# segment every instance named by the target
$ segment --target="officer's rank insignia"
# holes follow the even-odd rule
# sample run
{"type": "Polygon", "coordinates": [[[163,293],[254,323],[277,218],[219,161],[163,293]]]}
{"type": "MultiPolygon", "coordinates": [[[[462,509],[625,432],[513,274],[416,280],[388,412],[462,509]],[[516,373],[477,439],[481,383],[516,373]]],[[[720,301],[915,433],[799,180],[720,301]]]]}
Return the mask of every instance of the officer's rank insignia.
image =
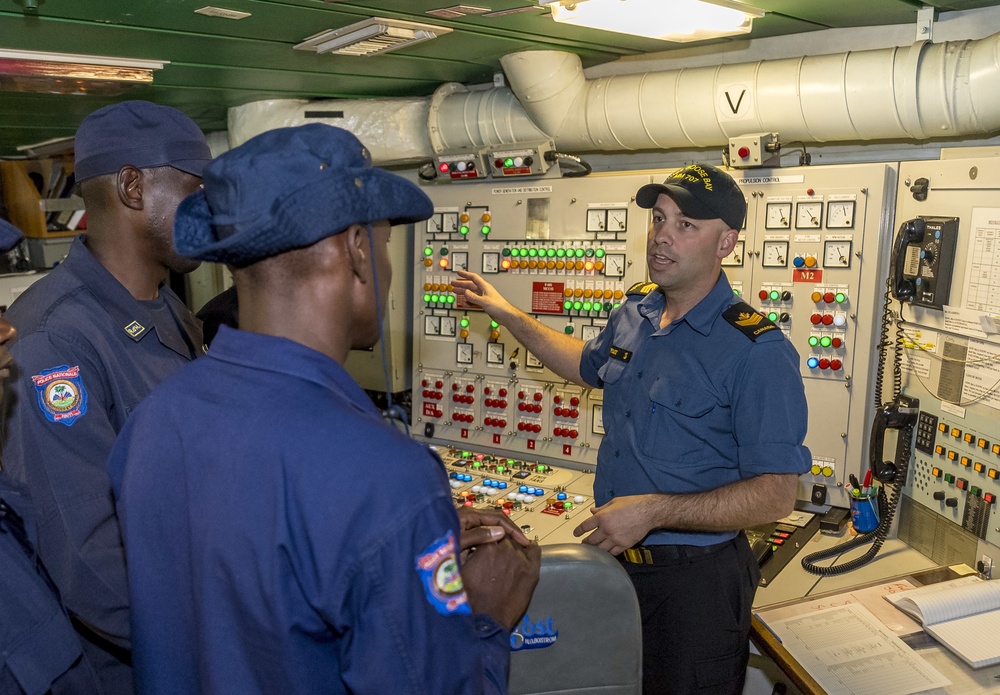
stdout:
{"type": "Polygon", "coordinates": [[[457,556],[457,546],[453,532],[449,531],[446,535],[434,541],[416,559],[416,567],[421,579],[428,602],[442,615],[459,614],[472,614],[463,584],[457,556]]]}
{"type": "Polygon", "coordinates": [[[753,341],[761,334],[779,328],[774,323],[745,303],[739,302],[729,307],[722,315],[725,320],[753,341]]]}
{"type": "Polygon", "coordinates": [[[136,340],[146,332],[147,328],[134,319],[131,323],[123,327],[123,330],[134,340],[136,340]]]}
{"type": "Polygon", "coordinates": [[[647,295],[659,286],[655,283],[637,282],[627,289],[626,295],[630,296],[641,295],[647,295]]]}
{"type": "Polygon", "coordinates": [[[62,365],[48,370],[44,370],[38,375],[32,377],[38,396],[39,407],[49,421],[70,426],[87,412],[88,396],[77,366],[62,365]]]}
{"type": "Polygon", "coordinates": [[[631,360],[632,353],[631,351],[615,346],[610,346],[609,353],[610,357],[627,363],[631,360]]]}

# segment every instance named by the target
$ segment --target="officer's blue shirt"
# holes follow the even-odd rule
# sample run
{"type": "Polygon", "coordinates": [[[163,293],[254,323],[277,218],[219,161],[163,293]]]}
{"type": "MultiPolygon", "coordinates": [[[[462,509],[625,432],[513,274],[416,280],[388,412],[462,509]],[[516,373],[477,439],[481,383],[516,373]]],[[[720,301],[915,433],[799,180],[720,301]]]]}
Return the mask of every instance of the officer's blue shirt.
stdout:
{"type": "Polygon", "coordinates": [[[81,644],[59,599],[58,592],[50,582],[34,550],[34,526],[30,511],[30,501],[23,486],[0,472],[0,693],[7,695],[44,695],[70,695],[93,694],[102,692],[88,660],[84,657],[81,644]]]}
{"type": "Polygon", "coordinates": [[[468,693],[505,691],[510,634],[487,617],[471,615],[457,569],[458,521],[442,464],[429,450],[387,425],[364,392],[334,360],[293,341],[221,327],[206,357],[186,367],[155,390],[126,425],[108,461],[129,561],[134,667],[140,693],[282,693],[468,693]]]}
{"type": "MultiPolygon", "coordinates": [[[[713,289],[689,312],[661,330],[659,323],[666,299],[658,289],[644,295],[632,295],[612,314],[607,327],[584,347],[580,370],[585,382],[604,389],[603,415],[606,433],[599,449],[594,501],[602,505],[614,497],[654,493],[698,493],[767,473],[805,473],[811,466],[811,454],[803,445],[807,424],[807,406],[795,349],[777,327],[751,337],[724,318],[723,313],[737,301],[723,272],[713,289]]],[[[719,533],[654,530],[643,541],[647,544],[711,545],[734,537],[737,531],[719,533]]]]}
{"type": "Polygon", "coordinates": [[[202,352],[200,325],[169,287],[159,288],[160,300],[140,303],[93,257],[80,236],[74,240],[67,258],[46,276],[32,285],[13,303],[5,317],[18,329],[18,339],[11,349],[20,370],[14,385],[19,401],[10,422],[3,463],[11,474],[27,483],[35,506],[39,534],[38,551],[70,610],[91,629],[121,647],[128,647],[128,606],[124,555],[105,463],[113,443],[132,410],[160,381],[202,352]]]}

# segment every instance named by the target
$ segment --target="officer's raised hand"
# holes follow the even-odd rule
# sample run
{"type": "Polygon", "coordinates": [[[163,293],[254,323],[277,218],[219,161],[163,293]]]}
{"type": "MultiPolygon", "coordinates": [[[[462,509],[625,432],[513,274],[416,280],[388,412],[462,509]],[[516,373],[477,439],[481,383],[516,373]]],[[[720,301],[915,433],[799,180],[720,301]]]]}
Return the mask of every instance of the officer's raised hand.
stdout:
{"type": "Polygon", "coordinates": [[[532,542],[525,547],[520,546],[508,536],[497,542],[480,545],[467,558],[462,566],[463,583],[473,612],[488,615],[495,621],[509,631],[513,629],[525,612],[539,578],[541,551],[537,543],[532,542]]]}
{"type": "Polygon", "coordinates": [[[516,313],[516,309],[488,282],[478,274],[463,270],[457,270],[458,278],[453,281],[456,294],[465,296],[466,300],[472,304],[481,308],[493,319],[505,326],[505,320],[516,313]]]}

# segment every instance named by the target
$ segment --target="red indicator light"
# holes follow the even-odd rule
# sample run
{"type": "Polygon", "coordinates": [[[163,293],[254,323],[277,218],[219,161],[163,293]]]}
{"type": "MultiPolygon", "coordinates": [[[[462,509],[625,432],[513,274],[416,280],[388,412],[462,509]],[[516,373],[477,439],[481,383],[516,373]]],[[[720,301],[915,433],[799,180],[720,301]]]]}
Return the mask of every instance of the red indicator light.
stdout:
{"type": "Polygon", "coordinates": [[[439,165],[439,171],[442,173],[448,173],[449,171],[449,166],[447,163],[443,162],[439,165]]]}
{"type": "Polygon", "coordinates": [[[748,147],[743,146],[738,149],[738,156],[743,159],[747,159],[750,155],[750,151],[748,147]]]}

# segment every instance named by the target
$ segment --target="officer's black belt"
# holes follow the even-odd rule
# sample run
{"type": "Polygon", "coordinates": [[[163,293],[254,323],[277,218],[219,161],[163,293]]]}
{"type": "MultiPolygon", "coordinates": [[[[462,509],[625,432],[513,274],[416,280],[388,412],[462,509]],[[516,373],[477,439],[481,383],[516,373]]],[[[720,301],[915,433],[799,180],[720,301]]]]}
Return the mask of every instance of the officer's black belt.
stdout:
{"type": "Polygon", "coordinates": [[[705,546],[679,545],[654,545],[636,546],[627,549],[619,556],[619,560],[625,563],[640,565],[664,565],[707,557],[719,552],[735,542],[736,538],[716,544],[705,546]]]}

